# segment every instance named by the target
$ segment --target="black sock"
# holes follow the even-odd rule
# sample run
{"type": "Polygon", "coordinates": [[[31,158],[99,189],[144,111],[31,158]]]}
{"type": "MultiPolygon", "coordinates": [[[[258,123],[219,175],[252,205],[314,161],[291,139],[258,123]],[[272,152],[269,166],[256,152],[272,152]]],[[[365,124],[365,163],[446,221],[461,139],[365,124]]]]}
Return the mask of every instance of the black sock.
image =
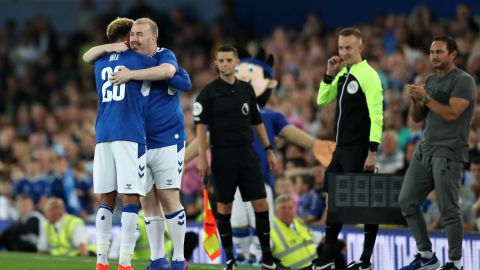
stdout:
{"type": "Polygon", "coordinates": [[[185,233],[184,248],[184,254],[185,260],[189,261],[193,254],[194,250],[198,247],[199,241],[199,236],[197,233],[190,231],[185,233]]]}
{"type": "Polygon", "coordinates": [[[364,227],[364,245],[362,254],[360,258],[361,261],[370,263],[371,258],[373,251],[376,239],[377,234],[379,229],[379,225],[377,224],[365,224],[364,227]]]}
{"type": "Polygon", "coordinates": [[[270,231],[269,214],[268,210],[263,212],[255,212],[255,218],[256,230],[259,240],[262,251],[262,257],[263,257],[262,261],[267,264],[273,263],[273,256],[271,251],[270,242],[270,231]]]}
{"type": "Polygon", "coordinates": [[[319,259],[322,264],[335,261],[334,260],[335,256],[336,245],[338,236],[342,228],[343,224],[339,223],[336,223],[332,224],[331,217],[330,219],[328,213],[327,215],[327,224],[325,232],[325,244],[321,255],[319,259]]]}
{"type": "Polygon", "coordinates": [[[233,252],[233,251],[232,229],[230,220],[231,214],[223,214],[217,213],[216,217],[217,219],[217,227],[220,234],[222,245],[223,248],[226,254],[227,261],[233,259],[234,259],[233,252]]]}

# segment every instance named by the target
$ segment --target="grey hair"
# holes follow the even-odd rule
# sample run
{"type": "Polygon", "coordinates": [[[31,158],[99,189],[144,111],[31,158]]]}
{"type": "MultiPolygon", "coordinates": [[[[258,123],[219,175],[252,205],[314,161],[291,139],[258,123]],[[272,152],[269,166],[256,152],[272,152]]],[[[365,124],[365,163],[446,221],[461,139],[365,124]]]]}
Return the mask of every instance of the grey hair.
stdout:
{"type": "Polygon", "coordinates": [[[136,20],[135,20],[134,24],[147,24],[149,25],[152,32],[155,38],[158,38],[158,34],[159,30],[158,31],[158,26],[154,21],[149,18],[140,18],[136,20]]]}
{"type": "Polygon", "coordinates": [[[279,196],[275,199],[274,203],[275,201],[275,206],[276,206],[281,203],[293,201],[293,199],[291,195],[285,194],[283,194],[279,196]]]}

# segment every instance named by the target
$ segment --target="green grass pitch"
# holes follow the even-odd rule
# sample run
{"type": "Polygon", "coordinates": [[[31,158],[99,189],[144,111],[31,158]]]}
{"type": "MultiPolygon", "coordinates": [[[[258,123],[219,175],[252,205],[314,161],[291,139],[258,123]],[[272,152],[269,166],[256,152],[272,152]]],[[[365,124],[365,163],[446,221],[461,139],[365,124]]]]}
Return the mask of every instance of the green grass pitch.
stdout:
{"type": "MultiPolygon", "coordinates": [[[[32,253],[0,252],[0,269],[3,270],[94,270],[96,261],[95,257],[57,257],[46,255],[32,253]]],[[[224,267],[221,265],[195,264],[189,264],[189,270],[220,270],[224,267]]],[[[133,266],[135,270],[146,270],[147,261],[134,261],[133,266]]],[[[258,267],[239,266],[239,270],[258,270],[258,267]]],[[[117,263],[114,259],[110,261],[111,266],[111,270],[117,270],[117,263]]]]}

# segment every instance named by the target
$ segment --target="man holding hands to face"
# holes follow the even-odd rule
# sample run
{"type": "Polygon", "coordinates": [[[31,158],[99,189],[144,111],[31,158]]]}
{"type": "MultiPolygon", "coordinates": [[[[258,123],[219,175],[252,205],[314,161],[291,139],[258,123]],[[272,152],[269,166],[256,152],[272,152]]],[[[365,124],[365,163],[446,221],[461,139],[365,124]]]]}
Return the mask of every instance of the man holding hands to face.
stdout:
{"type": "MultiPolygon", "coordinates": [[[[327,175],[351,173],[374,172],[376,160],[376,152],[382,135],[383,117],[383,92],[378,73],[362,58],[363,40],[361,30],[354,28],[346,28],[340,31],[338,39],[338,56],[333,56],[328,60],[326,73],[320,85],[317,100],[317,105],[324,105],[336,100],[336,146],[331,162],[325,172],[326,180],[324,189],[328,192],[328,186],[333,178],[327,175]]],[[[325,247],[313,267],[314,270],[328,270],[335,269],[334,259],[338,236],[343,225],[334,213],[328,212],[327,217],[325,247]]],[[[348,270],[371,270],[370,260],[372,255],[379,226],[378,224],[365,224],[364,229],[365,237],[363,251],[360,260],[349,263],[348,270]]]]}

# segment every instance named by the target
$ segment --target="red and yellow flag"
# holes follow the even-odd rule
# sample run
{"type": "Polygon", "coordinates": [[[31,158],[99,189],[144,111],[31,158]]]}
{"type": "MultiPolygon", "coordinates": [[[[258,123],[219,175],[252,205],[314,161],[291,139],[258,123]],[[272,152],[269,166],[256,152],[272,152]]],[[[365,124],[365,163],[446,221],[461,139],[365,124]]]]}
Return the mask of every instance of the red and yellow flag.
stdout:
{"type": "Polygon", "coordinates": [[[219,237],[217,232],[216,223],[209,201],[208,195],[208,191],[205,187],[203,191],[204,199],[204,208],[203,231],[203,247],[209,258],[213,260],[218,257],[221,253],[219,237]]]}

